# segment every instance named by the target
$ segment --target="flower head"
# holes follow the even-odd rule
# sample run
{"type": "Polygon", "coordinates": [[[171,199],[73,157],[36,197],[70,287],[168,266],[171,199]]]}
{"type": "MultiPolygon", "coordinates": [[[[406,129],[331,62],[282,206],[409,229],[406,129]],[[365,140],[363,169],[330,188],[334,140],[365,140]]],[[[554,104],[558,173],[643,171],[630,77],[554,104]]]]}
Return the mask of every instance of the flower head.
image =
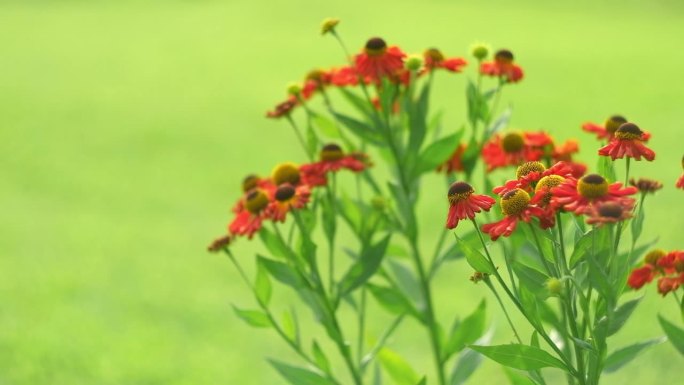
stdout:
{"type": "Polygon", "coordinates": [[[255,233],[261,229],[262,223],[265,218],[265,210],[269,204],[270,200],[267,194],[263,189],[255,188],[245,194],[244,203],[244,209],[237,213],[233,221],[229,224],[228,228],[229,234],[236,236],[247,236],[250,240],[255,233]]]}
{"type": "Polygon", "coordinates": [[[291,95],[287,100],[279,104],[275,107],[273,111],[268,111],[265,115],[269,118],[279,118],[285,116],[289,116],[295,107],[299,104],[297,98],[291,95]]]}
{"type": "Polygon", "coordinates": [[[482,151],[483,160],[487,166],[487,171],[492,171],[498,168],[509,166],[516,166],[528,161],[538,161],[543,157],[544,153],[542,148],[552,142],[551,138],[544,132],[535,133],[533,132],[527,132],[521,133],[513,131],[503,135],[496,134],[483,146],[482,151]]]}
{"type": "Polygon", "coordinates": [[[221,237],[214,240],[207,248],[209,252],[213,252],[214,253],[220,251],[229,246],[233,239],[234,238],[230,235],[226,235],[221,237]]]}
{"type": "Polygon", "coordinates": [[[495,200],[487,195],[480,195],[474,194],[474,190],[468,183],[462,182],[454,182],[450,187],[448,191],[448,198],[450,206],[447,218],[446,227],[451,230],[456,227],[459,221],[467,218],[472,220],[481,210],[488,211],[495,204],[495,200]]]}
{"type": "Polygon", "coordinates": [[[651,282],[655,276],[653,266],[649,265],[645,265],[641,267],[633,270],[630,275],[627,282],[630,287],[634,289],[639,289],[647,283],[651,282]]]}
{"type": "Polygon", "coordinates": [[[643,194],[650,193],[654,193],[659,190],[664,186],[661,182],[655,180],[644,178],[640,178],[636,180],[632,177],[629,181],[630,185],[637,188],[639,192],[643,194]]]}
{"type": "Polygon", "coordinates": [[[324,35],[328,33],[335,33],[335,28],[340,22],[340,20],[335,18],[327,18],[322,21],[321,26],[321,34],[324,35]]]}
{"type": "Polygon", "coordinates": [[[466,145],[461,143],[456,149],[449,159],[444,163],[437,167],[437,172],[441,172],[444,171],[447,175],[455,172],[464,171],[462,160],[463,155],[466,149],[466,145]]]}
{"type": "Polygon", "coordinates": [[[430,71],[441,68],[450,72],[461,72],[462,68],[468,63],[465,59],[458,57],[446,58],[437,48],[431,48],[424,51],[423,55],[425,70],[430,71]]]}
{"type": "Polygon", "coordinates": [[[359,154],[345,154],[341,147],[336,144],[332,143],[324,146],[320,152],[318,162],[302,165],[300,169],[302,174],[302,178],[306,179],[306,184],[313,186],[319,186],[327,184],[327,174],[331,172],[336,172],[344,168],[356,172],[360,172],[368,167],[367,159],[359,154]]]}
{"type": "MultiPolygon", "coordinates": [[[[684,189],[684,173],[682,173],[682,174],[678,180],[677,179],[676,186],[677,188],[684,189]]],[[[682,158],[682,167],[684,170],[684,155],[682,158]]]]}
{"type": "Polygon", "coordinates": [[[598,150],[599,155],[606,156],[610,156],[613,160],[625,157],[633,158],[638,161],[643,157],[649,161],[653,161],[655,157],[655,153],[643,144],[643,131],[636,125],[632,123],[624,123],[616,130],[613,139],[605,146],[598,150]]]}
{"type": "Polygon", "coordinates": [[[611,184],[604,178],[597,174],[590,174],[578,179],[570,178],[560,185],[551,190],[552,194],[551,202],[554,206],[563,208],[564,210],[573,212],[577,215],[586,214],[592,204],[607,202],[612,202],[624,205],[634,205],[634,199],[627,196],[637,193],[637,189],[633,187],[622,188],[622,184],[618,182],[611,184]]]}
{"type": "Polygon", "coordinates": [[[603,125],[598,124],[589,122],[583,124],[582,129],[586,132],[597,134],[596,135],[598,139],[611,139],[619,126],[627,122],[626,118],[620,115],[613,115],[607,119],[603,125]]]}
{"type": "Polygon", "coordinates": [[[614,223],[625,220],[631,217],[631,213],[632,207],[629,203],[625,204],[625,202],[617,203],[619,202],[603,202],[591,206],[587,212],[588,216],[587,223],[590,224],[600,226],[605,224],[614,223]]]}
{"type": "Polygon", "coordinates": [[[301,96],[305,99],[309,99],[317,92],[323,91],[325,87],[331,84],[332,80],[332,75],[329,71],[319,70],[312,70],[307,74],[305,78],[303,87],[301,89],[301,96]]]}
{"type": "Polygon", "coordinates": [[[378,84],[384,76],[396,80],[396,77],[404,67],[403,60],[407,55],[395,46],[388,47],[386,43],[382,38],[375,37],[368,40],[362,52],[355,57],[355,63],[356,71],[362,76],[368,77],[378,84]]]}
{"type": "Polygon", "coordinates": [[[514,64],[514,56],[512,52],[508,50],[503,49],[496,52],[493,61],[480,63],[480,73],[487,76],[498,77],[503,81],[513,83],[520,81],[523,77],[523,72],[522,68],[514,64]]]}
{"type": "Polygon", "coordinates": [[[301,209],[305,207],[309,200],[311,195],[310,188],[306,185],[294,186],[288,183],[279,185],[275,192],[274,197],[266,209],[265,217],[266,216],[277,222],[285,222],[286,214],[293,209],[301,209]]]}
{"type": "Polygon", "coordinates": [[[527,192],[521,189],[516,189],[507,192],[501,197],[500,202],[501,207],[504,218],[498,222],[482,225],[482,231],[489,234],[491,239],[494,241],[502,235],[506,237],[510,236],[516,228],[519,221],[529,222],[535,216],[539,218],[543,228],[553,227],[554,221],[553,217],[549,217],[547,212],[541,208],[531,204],[531,197],[527,192]]]}

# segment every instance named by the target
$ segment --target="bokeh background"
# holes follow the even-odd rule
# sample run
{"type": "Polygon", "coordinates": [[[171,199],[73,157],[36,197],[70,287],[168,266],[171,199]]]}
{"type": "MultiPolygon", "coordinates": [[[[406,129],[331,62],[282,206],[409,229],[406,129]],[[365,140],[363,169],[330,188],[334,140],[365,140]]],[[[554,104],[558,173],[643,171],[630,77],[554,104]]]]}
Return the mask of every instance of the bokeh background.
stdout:
{"type": "MultiPolygon", "coordinates": [[[[527,129],[545,128],[560,140],[575,137],[582,141],[584,159],[594,165],[596,141],[578,130],[582,121],[600,121],[618,112],[652,132],[658,162],[636,164],[632,175],[657,178],[667,186],[647,203],[645,239],[659,238],[658,245],[665,249],[681,248],[684,231],[683,193],[672,186],[681,172],[682,138],[684,3],[676,1],[392,1],[165,1],[3,1],[0,11],[0,384],[284,384],[262,358],[273,357],[288,361],[292,355],[270,330],[252,330],[233,314],[229,303],[254,308],[254,302],[227,259],[204,251],[209,241],[223,232],[242,177],[251,172],[267,174],[276,162],[305,160],[285,122],[265,120],[264,112],[283,98],[285,85],[313,68],[342,63],[342,54],[333,40],[319,36],[319,21],[331,15],[343,19],[339,31],[354,50],[375,34],[413,53],[435,45],[449,55],[466,55],[474,40],[512,49],[528,75],[523,82],[505,90],[504,101],[514,107],[512,126],[527,129]]],[[[655,347],[619,373],[606,376],[604,382],[631,384],[680,383],[682,358],[668,344],[655,347]]],[[[455,312],[470,312],[487,293],[467,280],[470,270],[463,261],[445,267],[436,280],[440,319],[447,324],[455,312]]],[[[661,299],[650,286],[636,315],[611,345],[615,348],[639,339],[662,335],[655,317],[659,313],[677,321],[672,298],[661,299]]],[[[438,76],[436,105],[444,110],[447,126],[456,129],[464,120],[464,82],[466,75],[438,76]]],[[[405,322],[390,345],[410,358],[419,372],[432,373],[426,335],[411,322],[405,322]]],[[[443,225],[446,204],[440,178],[427,178],[422,209],[426,249],[443,225]]],[[[502,383],[502,369],[488,362],[474,377],[474,383],[502,383]]],[[[512,339],[499,311],[492,305],[489,317],[498,326],[495,341],[504,343],[512,339]]],[[[256,246],[242,243],[235,248],[248,267],[256,246]]],[[[371,320],[370,333],[379,333],[385,320],[371,320]]],[[[286,308],[295,298],[288,291],[278,298],[286,308]]]]}

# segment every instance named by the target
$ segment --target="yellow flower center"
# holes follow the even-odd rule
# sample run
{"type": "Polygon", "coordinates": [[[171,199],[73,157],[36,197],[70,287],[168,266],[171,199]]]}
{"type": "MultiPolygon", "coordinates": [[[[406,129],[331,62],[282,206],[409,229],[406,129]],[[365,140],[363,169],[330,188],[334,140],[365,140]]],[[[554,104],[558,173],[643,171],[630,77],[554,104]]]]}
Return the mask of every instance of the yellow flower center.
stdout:
{"type": "Polygon", "coordinates": [[[535,193],[539,193],[539,192],[553,188],[558,186],[565,181],[564,177],[557,175],[549,175],[540,179],[535,188],[535,193]]]}
{"type": "Polygon", "coordinates": [[[279,165],[273,170],[272,174],[272,178],[275,184],[278,185],[285,183],[289,183],[293,185],[297,185],[300,180],[300,173],[298,167],[293,163],[284,163],[279,165]]]}
{"type": "Polygon", "coordinates": [[[579,194],[586,198],[591,199],[602,197],[608,192],[608,182],[601,176],[597,174],[590,174],[585,176],[579,180],[577,186],[577,190],[579,194]]]}
{"type": "Polygon", "coordinates": [[[448,191],[448,199],[451,205],[459,201],[467,199],[474,191],[474,189],[468,183],[464,182],[454,182],[450,187],[448,191]]]}
{"type": "Polygon", "coordinates": [[[248,193],[246,199],[245,206],[250,213],[257,214],[263,210],[268,205],[269,201],[268,197],[264,191],[260,189],[254,189],[248,193]]]}
{"type": "Polygon", "coordinates": [[[516,153],[522,150],[524,146],[524,139],[522,135],[516,132],[512,132],[505,135],[502,140],[502,147],[505,152],[510,153],[516,153]]]}
{"type": "Polygon", "coordinates": [[[615,133],[615,137],[620,140],[640,140],[642,136],[643,132],[638,126],[632,123],[624,123],[619,127],[615,133]]]}
{"type": "Polygon", "coordinates": [[[260,178],[253,174],[251,174],[246,176],[243,180],[242,184],[242,188],[243,192],[246,192],[256,187],[260,178]]]}
{"type": "Polygon", "coordinates": [[[656,264],[658,260],[666,255],[665,251],[661,249],[655,249],[646,254],[644,258],[645,263],[652,265],[656,265],[656,264]]]}
{"type": "Polygon", "coordinates": [[[527,162],[518,167],[516,171],[516,177],[519,179],[533,172],[537,172],[541,173],[545,171],[546,167],[540,162],[536,161],[530,161],[532,162],[527,162]]]}
{"type": "Polygon", "coordinates": [[[627,123],[627,119],[622,116],[618,115],[614,115],[607,119],[604,125],[607,131],[612,134],[616,132],[617,130],[622,124],[627,123]]]}
{"type": "Polygon", "coordinates": [[[502,209],[503,214],[507,216],[516,216],[521,214],[527,207],[530,201],[530,197],[528,193],[521,189],[515,189],[504,194],[501,198],[500,202],[502,209]]]}
{"type": "Polygon", "coordinates": [[[344,153],[341,148],[341,147],[336,144],[328,144],[323,147],[320,153],[320,159],[323,161],[335,161],[344,158],[344,153]]]}
{"type": "Polygon", "coordinates": [[[372,56],[377,56],[381,55],[385,53],[387,49],[387,45],[383,38],[375,37],[368,40],[365,46],[365,51],[367,55],[372,56]]]}

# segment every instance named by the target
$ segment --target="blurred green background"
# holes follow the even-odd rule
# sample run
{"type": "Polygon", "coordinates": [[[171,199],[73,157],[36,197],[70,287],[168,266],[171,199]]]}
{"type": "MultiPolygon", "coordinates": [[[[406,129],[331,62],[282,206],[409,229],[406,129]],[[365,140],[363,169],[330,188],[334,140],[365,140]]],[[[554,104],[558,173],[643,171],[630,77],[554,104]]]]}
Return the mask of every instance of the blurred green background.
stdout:
{"type": "MultiPolygon", "coordinates": [[[[513,127],[548,130],[559,139],[581,138],[585,159],[594,165],[595,140],[579,131],[580,124],[620,112],[652,133],[657,162],[636,164],[633,175],[660,179],[667,186],[647,203],[646,238],[660,237],[659,246],[665,249],[681,248],[684,229],[681,200],[684,193],[672,187],[681,172],[682,136],[684,5],[676,1],[581,1],[558,3],[535,1],[332,1],[228,1],[85,2],[4,1],[0,7],[0,352],[0,384],[284,384],[263,359],[266,355],[288,361],[291,354],[271,331],[252,330],[233,315],[229,303],[250,308],[255,304],[227,259],[204,252],[209,241],[223,232],[242,177],[249,172],[267,174],[278,161],[304,161],[287,123],[266,120],[263,113],[283,98],[285,85],[315,67],[337,65],[344,59],[333,39],[319,36],[319,20],[330,15],[341,18],[340,32],[351,47],[359,47],[374,34],[413,53],[435,45],[449,55],[466,55],[471,42],[484,41],[514,50],[527,75],[523,82],[505,90],[504,98],[514,106],[513,127]]],[[[682,360],[668,344],[657,346],[617,374],[606,376],[605,383],[679,383],[682,360]]],[[[447,324],[455,312],[468,313],[486,293],[467,280],[471,270],[460,261],[445,268],[436,281],[439,316],[447,324]]],[[[640,338],[662,336],[655,317],[659,312],[676,321],[673,300],[660,298],[651,285],[636,316],[613,342],[615,348],[640,338]]],[[[447,205],[439,177],[426,180],[421,209],[426,249],[443,225],[447,205]]],[[[444,108],[446,121],[453,130],[464,121],[464,78],[470,75],[438,76],[436,107],[444,108]]],[[[390,345],[410,358],[418,371],[432,374],[426,333],[407,321],[390,345]]],[[[473,380],[492,384],[502,378],[501,369],[487,362],[473,380]]],[[[512,339],[499,311],[492,305],[489,317],[498,325],[496,343],[512,339]]],[[[255,246],[243,242],[234,249],[249,264],[255,246]]],[[[370,332],[378,334],[386,321],[379,317],[371,323],[370,332]]],[[[285,307],[294,302],[290,292],[278,297],[285,307]]]]}

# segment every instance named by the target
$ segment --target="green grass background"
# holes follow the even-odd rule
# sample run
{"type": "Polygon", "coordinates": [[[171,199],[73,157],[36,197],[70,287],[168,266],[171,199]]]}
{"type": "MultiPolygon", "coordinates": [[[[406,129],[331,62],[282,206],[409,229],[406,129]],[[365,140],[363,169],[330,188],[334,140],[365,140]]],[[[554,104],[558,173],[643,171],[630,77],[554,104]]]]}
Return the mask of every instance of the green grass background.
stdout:
{"type": "MultiPolygon", "coordinates": [[[[315,67],[339,64],[343,58],[334,40],[317,35],[321,18],[335,15],[343,20],[339,30],[352,48],[360,47],[370,35],[379,35],[413,53],[434,45],[448,54],[465,55],[471,42],[478,40],[514,50],[528,77],[521,83],[506,90],[505,100],[514,106],[513,127],[548,130],[559,139],[581,138],[585,159],[594,164],[595,140],[579,132],[579,125],[586,120],[601,121],[611,113],[621,113],[653,133],[651,144],[658,154],[656,163],[636,164],[633,175],[661,179],[666,187],[649,201],[645,238],[660,237],[659,246],[666,249],[683,248],[682,193],[672,186],[681,172],[682,136],[684,6],[676,1],[586,1],[564,2],[510,1],[248,1],[229,1],[85,2],[4,1],[0,6],[0,353],[0,384],[283,384],[262,357],[268,356],[288,361],[292,355],[271,331],[252,330],[233,315],[229,303],[251,308],[255,304],[227,259],[205,253],[205,245],[223,231],[242,176],[249,172],[268,173],[276,162],[304,160],[286,123],[266,120],[262,114],[283,97],[285,85],[315,67]]],[[[642,384],[680,382],[682,358],[668,344],[657,346],[618,374],[606,376],[605,383],[642,384]]],[[[447,324],[455,313],[470,311],[486,293],[466,280],[470,269],[462,262],[447,266],[435,282],[440,319],[447,324]]],[[[636,316],[613,342],[613,347],[662,334],[654,317],[660,312],[677,321],[671,298],[661,299],[650,286],[636,316]]],[[[447,203],[438,177],[427,179],[420,209],[426,250],[442,227],[447,203]]],[[[407,321],[390,345],[410,358],[418,371],[433,374],[426,333],[407,321]]],[[[438,103],[452,129],[464,122],[463,75],[438,77],[438,103]]],[[[502,383],[501,369],[489,362],[475,375],[474,383],[502,383]]],[[[493,310],[499,344],[512,339],[498,310],[493,310]]],[[[235,248],[247,264],[252,257],[254,246],[244,243],[235,248]]],[[[378,335],[387,319],[377,316],[371,322],[370,333],[378,335]]],[[[294,301],[292,294],[276,297],[284,308],[294,301]]]]}

